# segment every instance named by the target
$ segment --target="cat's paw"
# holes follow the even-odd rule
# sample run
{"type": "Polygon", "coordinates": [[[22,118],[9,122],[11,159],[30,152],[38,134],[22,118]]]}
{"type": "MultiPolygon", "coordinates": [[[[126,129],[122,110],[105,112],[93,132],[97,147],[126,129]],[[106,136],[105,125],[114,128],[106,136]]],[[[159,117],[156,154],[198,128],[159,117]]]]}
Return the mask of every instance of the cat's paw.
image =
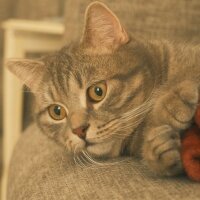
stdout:
{"type": "Polygon", "coordinates": [[[181,143],[180,138],[180,134],[174,131],[171,127],[167,125],[166,125],[161,126],[156,128],[154,128],[149,132],[147,134],[144,142],[143,151],[143,155],[144,159],[147,163],[148,167],[155,173],[159,175],[170,176],[176,175],[181,173],[183,171],[181,158],[180,153],[180,147],[181,143]]]}
{"type": "Polygon", "coordinates": [[[194,83],[190,81],[184,81],[177,85],[171,90],[162,95],[161,97],[156,103],[153,110],[155,119],[158,123],[159,124],[169,124],[173,127],[177,129],[186,129],[191,123],[191,121],[195,113],[198,103],[199,95],[198,88],[197,84],[194,83]]]}

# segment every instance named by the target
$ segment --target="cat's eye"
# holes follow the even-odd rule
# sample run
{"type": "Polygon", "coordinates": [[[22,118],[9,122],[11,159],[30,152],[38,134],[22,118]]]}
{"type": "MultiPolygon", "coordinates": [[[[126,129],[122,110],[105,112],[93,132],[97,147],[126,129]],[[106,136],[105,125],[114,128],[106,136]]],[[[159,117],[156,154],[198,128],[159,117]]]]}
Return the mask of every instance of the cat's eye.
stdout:
{"type": "Polygon", "coordinates": [[[60,120],[64,119],[67,115],[66,111],[64,107],[58,104],[53,104],[49,106],[48,109],[48,110],[50,117],[54,119],[55,120],[60,120]]]}
{"type": "Polygon", "coordinates": [[[107,89],[106,83],[105,82],[101,82],[96,84],[88,88],[88,96],[91,101],[95,102],[99,102],[103,100],[106,95],[107,89]]]}

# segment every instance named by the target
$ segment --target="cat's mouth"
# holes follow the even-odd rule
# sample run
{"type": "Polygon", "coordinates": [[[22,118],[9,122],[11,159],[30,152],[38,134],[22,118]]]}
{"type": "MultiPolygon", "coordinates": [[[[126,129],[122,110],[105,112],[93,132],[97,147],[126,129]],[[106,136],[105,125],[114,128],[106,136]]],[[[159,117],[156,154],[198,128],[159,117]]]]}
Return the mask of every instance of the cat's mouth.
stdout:
{"type": "Polygon", "coordinates": [[[85,140],[85,145],[86,147],[91,146],[96,144],[96,143],[85,140]]]}

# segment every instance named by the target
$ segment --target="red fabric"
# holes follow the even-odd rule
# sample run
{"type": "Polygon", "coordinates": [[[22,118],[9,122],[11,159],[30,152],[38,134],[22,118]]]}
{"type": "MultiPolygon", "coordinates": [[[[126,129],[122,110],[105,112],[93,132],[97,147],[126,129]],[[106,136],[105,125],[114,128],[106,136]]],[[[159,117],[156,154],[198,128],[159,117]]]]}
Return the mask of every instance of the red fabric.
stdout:
{"type": "MultiPolygon", "coordinates": [[[[196,181],[200,181],[200,129],[195,125],[186,132],[184,137],[182,141],[182,151],[181,153],[183,165],[188,176],[189,177],[194,180],[196,181]]],[[[198,113],[200,113],[199,111],[198,113]]]]}

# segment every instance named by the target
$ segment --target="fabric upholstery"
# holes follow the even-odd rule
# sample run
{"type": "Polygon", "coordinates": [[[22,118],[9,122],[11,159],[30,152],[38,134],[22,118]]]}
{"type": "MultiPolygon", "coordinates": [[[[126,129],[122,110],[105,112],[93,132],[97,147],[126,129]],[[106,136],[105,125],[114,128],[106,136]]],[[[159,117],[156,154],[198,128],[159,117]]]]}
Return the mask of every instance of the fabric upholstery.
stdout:
{"type": "Polygon", "coordinates": [[[184,176],[173,178],[160,178],[152,175],[144,165],[138,161],[131,158],[125,158],[126,161],[111,165],[106,165],[102,167],[95,166],[85,167],[82,168],[74,164],[73,157],[66,152],[66,150],[44,135],[33,125],[26,130],[26,131],[22,136],[16,147],[11,163],[10,170],[8,193],[8,200],[89,200],[93,199],[97,200],[142,200],[149,200],[151,199],[156,200],[160,199],[167,200],[182,200],[187,199],[198,200],[200,196],[199,184],[191,181],[184,176]]]}
{"type": "MultiPolygon", "coordinates": [[[[126,30],[136,36],[141,36],[147,38],[151,38],[155,39],[162,38],[172,40],[184,41],[200,42],[200,0],[174,0],[176,1],[170,0],[161,1],[159,0],[128,0],[124,1],[120,0],[100,0],[103,2],[112,10],[116,13],[126,30]]],[[[72,39],[74,40],[79,39],[82,32],[82,28],[84,19],[84,13],[86,8],[88,4],[95,0],[67,0],[65,8],[65,18],[66,32],[65,36],[66,40],[69,44],[72,39]]]]}
{"type": "Polygon", "coordinates": [[[32,19],[38,20],[40,19],[57,17],[61,17],[63,14],[63,5],[65,1],[65,0],[42,0],[12,0],[12,2],[13,7],[12,9],[13,15],[15,18],[32,19]]]}

